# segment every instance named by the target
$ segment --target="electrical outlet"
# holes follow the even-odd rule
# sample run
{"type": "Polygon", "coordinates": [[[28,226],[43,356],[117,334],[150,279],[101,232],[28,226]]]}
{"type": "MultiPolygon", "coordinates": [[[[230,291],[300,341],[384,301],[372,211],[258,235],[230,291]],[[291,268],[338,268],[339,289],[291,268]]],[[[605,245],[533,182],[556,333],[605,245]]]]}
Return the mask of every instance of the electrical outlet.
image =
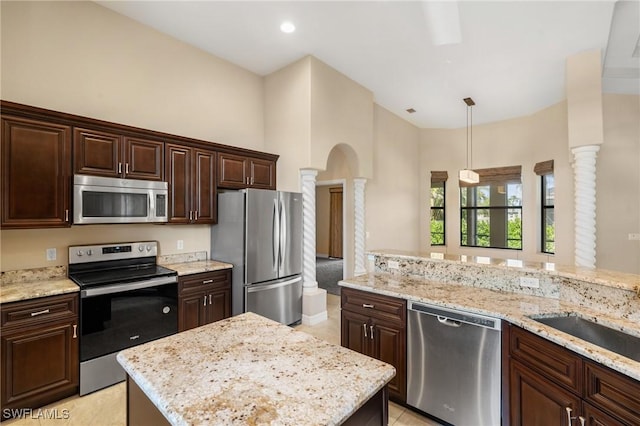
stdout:
{"type": "Polygon", "coordinates": [[[525,287],[535,288],[539,288],[539,280],[538,278],[526,277],[520,277],[520,286],[525,287]]]}
{"type": "Polygon", "coordinates": [[[397,261],[390,261],[392,260],[388,261],[388,268],[393,269],[399,269],[399,262],[397,261]]]}
{"type": "Polygon", "coordinates": [[[183,250],[184,248],[184,241],[182,240],[177,240],[177,249],[179,250],[183,250]]]}
{"type": "Polygon", "coordinates": [[[628,236],[628,240],[635,241],[640,241],[640,233],[629,233],[628,236]]]}
{"type": "Polygon", "coordinates": [[[57,253],[56,248],[50,248],[46,249],[46,257],[47,261],[55,261],[57,257],[57,253]]]}

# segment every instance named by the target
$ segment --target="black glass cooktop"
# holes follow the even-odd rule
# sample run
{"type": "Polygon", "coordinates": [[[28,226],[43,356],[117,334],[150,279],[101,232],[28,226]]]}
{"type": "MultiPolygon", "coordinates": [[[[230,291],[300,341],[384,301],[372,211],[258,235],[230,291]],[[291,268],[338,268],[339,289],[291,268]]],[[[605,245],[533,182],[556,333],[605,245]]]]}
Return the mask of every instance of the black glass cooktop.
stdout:
{"type": "Polygon", "coordinates": [[[69,273],[69,278],[82,288],[116,284],[121,284],[155,278],[170,276],[176,276],[177,272],[155,264],[146,264],[144,265],[136,265],[119,268],[97,269],[86,271],[69,273]]]}

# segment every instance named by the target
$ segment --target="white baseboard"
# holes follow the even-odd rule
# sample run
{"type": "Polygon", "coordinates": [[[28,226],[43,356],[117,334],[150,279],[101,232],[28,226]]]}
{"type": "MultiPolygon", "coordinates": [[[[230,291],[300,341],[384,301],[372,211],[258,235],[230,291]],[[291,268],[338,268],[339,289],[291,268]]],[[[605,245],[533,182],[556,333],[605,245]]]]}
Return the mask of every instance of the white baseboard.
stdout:
{"type": "Polygon", "coordinates": [[[302,316],[302,320],[301,321],[303,325],[307,325],[312,326],[320,323],[327,320],[328,316],[327,311],[325,311],[311,316],[303,314],[302,316]]]}
{"type": "Polygon", "coordinates": [[[321,253],[316,253],[316,257],[325,258],[329,258],[329,254],[321,253]]]}

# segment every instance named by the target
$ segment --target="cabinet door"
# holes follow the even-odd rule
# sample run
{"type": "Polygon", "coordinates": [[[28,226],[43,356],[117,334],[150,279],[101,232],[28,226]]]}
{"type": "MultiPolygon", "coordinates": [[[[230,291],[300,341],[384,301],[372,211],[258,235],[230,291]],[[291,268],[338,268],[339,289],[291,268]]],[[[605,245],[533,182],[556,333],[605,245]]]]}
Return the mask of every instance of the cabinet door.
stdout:
{"type": "Polygon", "coordinates": [[[581,402],[579,398],[570,392],[546,379],[523,365],[519,362],[512,359],[510,365],[510,409],[512,426],[546,426],[551,425],[570,426],[566,408],[569,407],[572,411],[572,416],[578,416],[581,408],[581,402]]]}
{"type": "Polygon", "coordinates": [[[200,150],[194,150],[194,157],[193,183],[192,200],[192,208],[194,211],[194,219],[195,223],[204,223],[215,224],[217,219],[216,198],[216,153],[212,151],[200,150]]]}
{"type": "Polygon", "coordinates": [[[248,186],[248,172],[247,157],[224,153],[218,153],[218,186],[226,188],[244,188],[248,186]]]}
{"type": "Polygon", "coordinates": [[[372,351],[372,345],[370,337],[370,318],[365,316],[348,311],[342,310],[341,315],[341,344],[342,346],[366,355],[373,356],[372,351]]]}
{"type": "Polygon", "coordinates": [[[191,201],[191,149],[177,145],[167,144],[165,148],[166,152],[166,176],[168,181],[169,203],[169,217],[168,221],[171,223],[189,223],[192,216],[191,201]]]}
{"type": "Polygon", "coordinates": [[[208,300],[207,294],[198,292],[184,296],[180,296],[179,301],[178,328],[179,331],[183,331],[200,326],[206,323],[206,311],[208,300]]]}
{"type": "Polygon", "coordinates": [[[585,402],[583,405],[582,416],[586,419],[585,426],[625,426],[625,424],[617,420],[600,410],[585,402]]]}
{"type": "Polygon", "coordinates": [[[71,128],[67,126],[7,116],[3,116],[1,121],[2,135],[2,195],[2,218],[1,223],[3,228],[69,227],[71,156],[71,128]]]}
{"type": "Polygon", "coordinates": [[[209,291],[208,296],[208,301],[206,319],[206,323],[210,323],[230,317],[231,298],[230,300],[230,289],[218,289],[216,290],[209,291]]]}
{"type": "Polygon", "coordinates": [[[372,329],[373,335],[373,357],[396,367],[396,375],[388,384],[390,395],[402,401],[406,401],[406,330],[394,326],[376,322],[372,329]]]}
{"type": "Polygon", "coordinates": [[[163,154],[164,142],[146,140],[138,138],[124,137],[125,164],[123,177],[134,179],[139,179],[163,181],[163,154]]]}
{"type": "Polygon", "coordinates": [[[249,175],[250,178],[249,182],[249,187],[265,189],[276,189],[276,171],[275,162],[267,160],[249,158],[249,165],[250,170],[249,175]]]}
{"type": "Polygon", "coordinates": [[[78,388],[79,358],[77,332],[77,323],[74,319],[43,324],[38,327],[18,328],[2,333],[2,408],[35,408],[76,393],[78,388]]]}
{"type": "Polygon", "coordinates": [[[616,416],[630,424],[640,425],[640,382],[628,377],[608,368],[590,361],[584,361],[585,370],[584,372],[585,378],[584,399],[597,406],[616,416]]]}
{"type": "Polygon", "coordinates": [[[82,174],[109,177],[121,177],[124,165],[121,150],[122,139],[119,135],[105,132],[82,128],[74,128],[74,170],[76,174],[82,174]]]}

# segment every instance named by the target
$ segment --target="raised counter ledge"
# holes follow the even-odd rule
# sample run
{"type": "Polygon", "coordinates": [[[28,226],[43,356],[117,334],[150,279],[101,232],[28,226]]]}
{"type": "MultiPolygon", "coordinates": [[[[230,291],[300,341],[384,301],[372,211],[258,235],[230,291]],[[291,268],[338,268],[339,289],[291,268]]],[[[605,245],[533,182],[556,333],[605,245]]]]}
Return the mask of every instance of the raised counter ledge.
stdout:
{"type": "Polygon", "coordinates": [[[370,398],[379,392],[395,375],[395,367],[339,346],[334,345],[252,313],[240,315],[128,349],[119,353],[117,359],[130,377],[171,424],[230,424],[337,425],[350,417],[370,398]]]}
{"type": "Polygon", "coordinates": [[[379,273],[372,273],[340,281],[338,285],[418,302],[421,302],[500,318],[534,333],[637,380],[640,380],[640,363],[564,333],[531,319],[530,316],[540,317],[566,313],[576,313],[584,318],[640,337],[640,322],[615,316],[615,311],[608,315],[585,308],[557,299],[526,295],[467,286],[459,284],[430,281],[425,279],[379,273]]]}
{"type": "Polygon", "coordinates": [[[2,272],[0,283],[0,303],[7,303],[38,298],[75,292],[79,292],[80,289],[74,282],[67,278],[67,271],[66,266],[56,266],[54,267],[49,267],[10,271],[2,272]]]}
{"type": "Polygon", "coordinates": [[[228,269],[233,268],[232,264],[222,262],[213,260],[201,260],[197,261],[193,261],[177,263],[163,264],[161,265],[177,272],[179,276],[189,275],[206,272],[228,269]]]}

